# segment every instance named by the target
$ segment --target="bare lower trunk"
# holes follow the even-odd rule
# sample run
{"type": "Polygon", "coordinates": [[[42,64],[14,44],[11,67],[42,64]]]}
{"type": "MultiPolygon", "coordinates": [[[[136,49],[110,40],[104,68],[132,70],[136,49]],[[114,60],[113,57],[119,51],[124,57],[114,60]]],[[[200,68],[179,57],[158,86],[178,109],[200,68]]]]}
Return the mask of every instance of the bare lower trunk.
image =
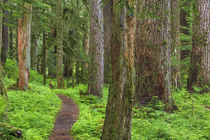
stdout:
{"type": "Polygon", "coordinates": [[[210,86],[209,82],[210,76],[210,26],[210,13],[209,15],[210,8],[210,1],[208,0],[194,0],[193,3],[193,28],[192,45],[191,56],[189,74],[189,78],[187,84],[187,88],[189,91],[193,91],[193,86],[198,86],[202,88],[205,88],[205,86],[210,86]]]}
{"type": "Polygon", "coordinates": [[[45,86],[46,84],[46,80],[47,76],[46,78],[46,73],[47,59],[47,55],[46,42],[46,36],[45,38],[46,34],[47,33],[43,32],[43,81],[45,86]]]}
{"type": "Polygon", "coordinates": [[[56,41],[57,48],[56,50],[57,56],[56,60],[57,60],[56,66],[57,72],[56,77],[57,75],[57,86],[59,89],[64,88],[65,88],[65,85],[63,75],[63,22],[62,5],[62,0],[58,0],[57,13],[57,30],[56,39],[57,43],[56,41]]]}
{"type": "Polygon", "coordinates": [[[89,72],[90,77],[89,80],[89,92],[94,95],[98,96],[102,96],[103,94],[104,74],[104,47],[103,28],[103,14],[101,4],[101,0],[91,0],[90,3],[90,43],[89,53],[90,57],[89,72]]]}
{"type": "MultiPolygon", "coordinates": [[[[110,87],[109,96],[106,110],[106,114],[101,140],[127,140],[131,139],[132,110],[133,106],[134,88],[134,72],[135,74],[134,65],[134,45],[135,23],[134,15],[133,15],[128,15],[128,10],[132,10],[132,13],[134,14],[134,9],[135,9],[133,1],[128,1],[129,5],[125,6],[117,6],[113,8],[112,29],[111,53],[112,73],[112,81],[110,87]],[[124,7],[129,7],[127,8],[124,7]]],[[[114,0],[113,3],[114,5],[118,4],[120,0],[114,0]]]]}
{"type": "MultiPolygon", "coordinates": [[[[5,64],[6,62],[8,50],[8,46],[9,42],[8,26],[7,23],[8,25],[8,20],[9,14],[7,10],[3,10],[3,14],[4,14],[3,18],[2,33],[2,43],[1,54],[1,58],[2,64],[5,64]]],[[[8,3],[7,2],[7,0],[4,0],[4,4],[8,3]]]]}
{"type": "Polygon", "coordinates": [[[21,90],[25,90],[28,89],[29,78],[30,68],[30,57],[31,39],[31,20],[32,18],[30,13],[29,15],[29,11],[31,14],[32,8],[32,6],[28,4],[26,4],[24,5],[27,10],[26,13],[24,13],[23,17],[18,19],[18,49],[19,67],[19,87],[21,90]]]}
{"type": "Polygon", "coordinates": [[[143,0],[138,7],[139,14],[144,10],[144,15],[140,18],[138,18],[137,23],[136,45],[137,53],[137,72],[136,95],[136,99],[139,104],[144,105],[148,104],[154,96],[156,96],[165,103],[167,104],[167,110],[172,110],[173,102],[170,87],[171,89],[171,41],[169,29],[170,29],[170,20],[168,15],[170,8],[170,0],[161,1],[157,0],[147,1],[148,0],[143,0]]]}
{"type": "Polygon", "coordinates": [[[111,21],[112,17],[112,13],[111,9],[112,1],[110,0],[106,0],[105,2],[104,0],[104,5],[103,9],[104,13],[103,16],[104,14],[104,83],[106,84],[110,84],[111,80],[111,54],[110,56],[111,50],[111,25],[112,25],[111,21]]]}

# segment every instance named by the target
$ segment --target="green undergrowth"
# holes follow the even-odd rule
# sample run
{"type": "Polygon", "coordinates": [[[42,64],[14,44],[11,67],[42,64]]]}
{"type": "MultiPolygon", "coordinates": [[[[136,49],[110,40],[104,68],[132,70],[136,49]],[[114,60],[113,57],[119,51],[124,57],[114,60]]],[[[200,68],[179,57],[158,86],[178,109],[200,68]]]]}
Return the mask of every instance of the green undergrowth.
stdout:
{"type": "MultiPolygon", "coordinates": [[[[26,140],[47,140],[52,129],[53,129],[54,125],[55,117],[58,111],[60,110],[61,106],[61,100],[47,87],[46,87],[31,83],[30,85],[29,83],[30,90],[26,91],[22,91],[10,90],[8,91],[8,95],[10,103],[9,110],[9,115],[10,125],[15,127],[19,129],[23,132],[23,139],[26,140]]],[[[7,87],[10,84],[16,83],[13,80],[5,78],[5,83],[7,87]]]]}
{"type": "MultiPolygon", "coordinates": [[[[204,139],[208,140],[210,137],[210,110],[205,107],[210,105],[210,93],[198,94],[191,94],[184,90],[174,93],[174,98],[175,102],[178,107],[178,110],[171,114],[164,112],[164,104],[154,98],[153,102],[147,106],[140,108],[134,107],[133,112],[132,137],[132,140],[151,140],[155,139],[170,140],[193,140],[204,139]]],[[[74,88],[63,90],[54,90],[54,93],[59,93],[70,97],[74,99],[77,104],[79,105],[80,113],[79,117],[76,123],[74,124],[71,132],[75,139],[82,140],[99,140],[102,132],[102,128],[105,116],[105,107],[107,102],[108,92],[108,88],[104,87],[104,96],[102,99],[92,96],[80,95],[78,91],[86,91],[87,87],[82,85],[80,85],[74,88]]]]}

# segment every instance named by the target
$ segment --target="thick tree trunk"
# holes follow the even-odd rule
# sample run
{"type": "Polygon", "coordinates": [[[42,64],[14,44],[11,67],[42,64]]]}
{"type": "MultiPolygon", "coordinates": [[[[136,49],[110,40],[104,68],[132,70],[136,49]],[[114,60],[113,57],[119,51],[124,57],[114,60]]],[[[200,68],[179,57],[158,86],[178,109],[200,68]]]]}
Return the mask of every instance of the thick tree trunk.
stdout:
{"type": "Polygon", "coordinates": [[[198,86],[202,88],[205,88],[205,86],[210,86],[209,82],[210,74],[210,24],[210,16],[209,12],[210,10],[210,1],[208,0],[194,0],[193,3],[193,28],[192,45],[191,56],[189,74],[189,78],[187,84],[187,88],[189,91],[193,91],[193,86],[198,86]]]}
{"type": "Polygon", "coordinates": [[[141,18],[138,18],[137,23],[136,45],[137,49],[137,57],[138,69],[136,79],[137,79],[136,88],[136,99],[139,104],[144,105],[148,104],[155,95],[167,105],[167,110],[172,110],[173,106],[173,102],[171,92],[171,50],[171,40],[169,31],[170,27],[169,19],[170,15],[168,14],[170,10],[170,0],[158,1],[160,0],[153,0],[151,1],[143,0],[138,7],[138,14],[144,12],[144,15],[141,15],[141,18]]]}
{"type": "Polygon", "coordinates": [[[171,35],[172,41],[171,45],[172,53],[172,73],[171,78],[172,76],[172,85],[177,88],[181,88],[181,83],[180,66],[180,37],[179,28],[180,30],[179,21],[180,15],[179,0],[171,0],[171,35]]]}
{"type": "MultiPolygon", "coordinates": [[[[7,26],[8,22],[8,19],[9,15],[8,10],[3,10],[3,14],[4,14],[3,18],[2,33],[2,41],[1,56],[1,60],[4,65],[6,62],[8,50],[9,39],[8,28],[8,24],[7,26]]],[[[7,0],[4,0],[4,4],[8,3],[7,2],[7,0]]]]}
{"type": "MultiPolygon", "coordinates": [[[[8,104],[8,99],[6,89],[3,82],[3,70],[4,72],[1,62],[1,56],[0,59],[0,97],[4,97],[1,99],[4,100],[4,101],[6,105],[3,109],[2,106],[0,108],[5,110],[4,111],[2,114],[0,111],[0,122],[3,121],[7,120],[7,116],[8,104]]],[[[0,54],[1,54],[2,40],[2,28],[0,28],[0,54]]],[[[0,27],[2,26],[2,16],[0,15],[0,27]]],[[[0,0],[0,4],[2,4],[2,0],[0,0]]],[[[0,10],[0,13],[2,12],[1,8],[0,10]]]]}
{"type": "Polygon", "coordinates": [[[63,15],[62,4],[62,0],[58,0],[57,11],[57,31],[56,38],[57,44],[56,42],[57,47],[56,52],[57,50],[57,55],[56,62],[57,60],[56,66],[57,71],[56,69],[57,74],[56,72],[57,80],[57,88],[62,89],[60,88],[65,88],[65,85],[63,75],[63,15]]]}
{"type": "Polygon", "coordinates": [[[111,54],[110,56],[111,50],[111,28],[112,22],[111,24],[112,14],[111,8],[112,2],[112,0],[105,0],[104,3],[104,8],[103,6],[104,15],[103,13],[104,17],[104,82],[105,84],[109,84],[111,79],[111,54]]]}
{"type": "Polygon", "coordinates": [[[30,57],[31,39],[31,24],[32,16],[31,14],[32,10],[32,6],[28,4],[25,3],[24,7],[27,9],[24,14],[23,17],[18,19],[18,49],[19,67],[19,87],[21,90],[25,90],[28,89],[29,76],[30,70],[30,57]]]}
{"type": "Polygon", "coordinates": [[[103,14],[101,4],[102,1],[100,0],[91,0],[90,3],[90,47],[90,54],[89,75],[90,75],[89,82],[89,89],[88,91],[92,94],[98,96],[102,96],[103,94],[104,74],[104,47],[103,28],[103,14]]]}
{"type": "Polygon", "coordinates": [[[134,76],[135,72],[134,67],[134,42],[135,26],[134,9],[135,9],[133,1],[128,0],[128,5],[120,6],[116,6],[121,0],[113,0],[114,8],[113,7],[112,28],[111,54],[112,72],[112,81],[110,87],[108,102],[106,110],[106,114],[101,140],[127,140],[131,139],[131,132],[133,100],[134,94],[134,76]],[[128,16],[128,10],[132,10],[132,14],[128,16]]]}

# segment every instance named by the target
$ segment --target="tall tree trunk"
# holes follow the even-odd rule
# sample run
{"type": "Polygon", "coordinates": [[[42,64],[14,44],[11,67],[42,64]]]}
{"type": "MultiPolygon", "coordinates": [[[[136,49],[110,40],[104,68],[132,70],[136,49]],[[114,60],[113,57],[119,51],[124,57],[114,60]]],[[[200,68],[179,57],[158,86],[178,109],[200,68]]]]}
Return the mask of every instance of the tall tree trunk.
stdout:
{"type": "Polygon", "coordinates": [[[170,0],[158,1],[160,0],[153,0],[151,1],[143,0],[138,7],[138,13],[145,12],[137,21],[136,48],[137,46],[137,61],[138,65],[137,72],[136,95],[136,99],[139,104],[144,105],[148,104],[155,95],[167,105],[167,110],[169,111],[173,109],[173,102],[170,87],[171,89],[171,40],[169,31],[170,27],[169,19],[170,15],[168,14],[170,10],[170,0]]]}
{"type": "Polygon", "coordinates": [[[9,47],[9,58],[12,59],[14,58],[15,54],[16,51],[14,50],[13,45],[13,29],[11,26],[10,28],[9,31],[10,29],[9,36],[10,40],[9,47]]]}
{"type": "Polygon", "coordinates": [[[103,28],[103,14],[101,6],[101,0],[91,0],[90,3],[90,45],[90,56],[89,73],[90,77],[89,82],[89,88],[88,92],[89,92],[94,95],[98,96],[102,96],[103,94],[104,74],[104,47],[103,28]]]}
{"type": "Polygon", "coordinates": [[[31,51],[31,69],[36,70],[37,70],[37,57],[38,51],[37,36],[35,35],[31,36],[34,38],[32,38],[31,51]]]}
{"type": "Polygon", "coordinates": [[[202,88],[206,86],[210,86],[209,82],[210,76],[210,26],[210,16],[209,12],[210,10],[210,1],[208,0],[194,0],[193,3],[193,28],[192,45],[191,56],[189,74],[189,78],[187,84],[187,88],[189,91],[193,91],[193,86],[198,86],[202,88]]]}
{"type": "Polygon", "coordinates": [[[45,38],[46,34],[47,33],[43,32],[43,77],[44,85],[46,85],[46,73],[47,59],[47,55],[46,42],[46,36],[45,38]]]}
{"type": "Polygon", "coordinates": [[[104,14],[104,82],[105,84],[109,84],[111,79],[111,54],[110,56],[111,50],[111,25],[112,25],[111,21],[112,17],[112,13],[111,9],[112,1],[110,0],[105,0],[104,3],[103,9],[104,13],[103,16],[104,14]]]}
{"type": "Polygon", "coordinates": [[[179,21],[180,13],[179,4],[179,0],[171,0],[171,33],[172,41],[171,45],[172,53],[172,73],[171,78],[172,76],[172,85],[177,88],[181,88],[181,83],[180,66],[180,37],[179,28],[180,30],[179,21]]]}
{"type": "MultiPolygon", "coordinates": [[[[4,112],[1,113],[0,111],[0,122],[3,121],[7,120],[7,116],[8,104],[8,99],[6,89],[3,82],[3,70],[4,72],[1,62],[1,56],[0,58],[0,97],[3,97],[0,99],[4,100],[4,101],[6,105],[4,108],[2,108],[4,106],[1,106],[1,110],[2,109],[4,109],[4,112]]],[[[1,55],[2,40],[2,28],[0,28],[0,53],[1,55]]],[[[0,27],[2,27],[2,16],[0,15],[0,27]]],[[[3,0],[0,0],[0,5],[1,5],[3,0]]],[[[0,8],[0,10],[0,14],[2,11],[0,8]]]]}
{"type": "Polygon", "coordinates": [[[131,139],[132,110],[133,106],[134,89],[134,76],[135,72],[134,65],[134,45],[135,23],[135,18],[134,13],[135,5],[135,1],[127,0],[127,5],[119,6],[120,0],[113,0],[114,8],[113,7],[112,28],[111,51],[112,75],[112,80],[109,93],[108,102],[106,110],[106,115],[102,135],[102,140],[127,140],[131,139]],[[128,14],[130,12],[133,14],[128,14]]]}
{"type": "MultiPolygon", "coordinates": [[[[8,19],[9,15],[8,10],[3,10],[3,15],[4,13],[3,18],[2,33],[2,41],[1,56],[1,60],[4,65],[6,62],[8,50],[8,46],[9,40],[8,41],[9,37],[8,30],[8,24],[7,26],[8,22],[8,19]]],[[[8,3],[7,2],[7,0],[4,0],[4,4],[8,3]]]]}
{"type": "Polygon", "coordinates": [[[29,76],[30,72],[30,57],[31,39],[31,24],[32,16],[31,14],[32,10],[32,6],[29,4],[25,3],[24,6],[26,10],[21,18],[18,19],[18,49],[19,67],[19,87],[21,90],[25,90],[28,89],[29,76]]]}
{"type": "Polygon", "coordinates": [[[57,72],[56,77],[57,75],[57,88],[62,89],[60,88],[65,88],[65,85],[63,75],[63,15],[62,4],[62,0],[58,0],[57,11],[57,31],[56,38],[57,44],[56,42],[57,48],[57,55],[56,62],[57,60],[56,66],[57,72]]]}

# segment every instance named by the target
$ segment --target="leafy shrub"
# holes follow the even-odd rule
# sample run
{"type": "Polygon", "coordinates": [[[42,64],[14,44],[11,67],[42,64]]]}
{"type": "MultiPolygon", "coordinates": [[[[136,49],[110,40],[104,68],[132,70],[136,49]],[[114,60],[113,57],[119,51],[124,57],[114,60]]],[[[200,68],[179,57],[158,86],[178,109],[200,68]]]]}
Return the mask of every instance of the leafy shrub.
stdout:
{"type": "Polygon", "coordinates": [[[19,75],[18,76],[19,73],[18,64],[15,60],[7,59],[6,63],[4,67],[5,68],[6,74],[8,77],[9,78],[13,78],[11,79],[16,80],[17,79],[19,75]]]}
{"type": "Polygon", "coordinates": [[[52,129],[53,129],[55,117],[61,106],[61,100],[53,93],[51,93],[50,89],[42,86],[38,86],[33,84],[30,84],[31,90],[29,91],[9,91],[8,94],[10,102],[9,113],[10,125],[14,126],[21,129],[23,131],[23,135],[24,139],[29,140],[33,139],[34,140],[38,140],[47,139],[52,129]]]}

